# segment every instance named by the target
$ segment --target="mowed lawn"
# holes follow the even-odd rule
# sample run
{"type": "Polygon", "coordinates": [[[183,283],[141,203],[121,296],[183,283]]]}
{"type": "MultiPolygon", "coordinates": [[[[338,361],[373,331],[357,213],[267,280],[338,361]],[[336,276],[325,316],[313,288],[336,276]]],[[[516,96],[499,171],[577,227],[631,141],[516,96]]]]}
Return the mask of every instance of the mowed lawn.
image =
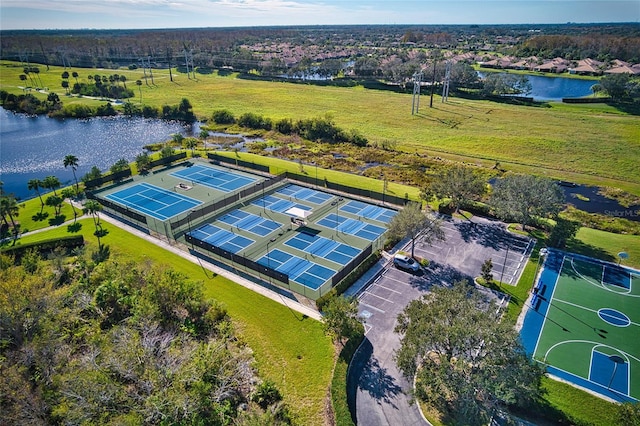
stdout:
{"type": "MultiPolygon", "coordinates": [[[[109,234],[102,239],[102,243],[109,246],[112,255],[138,262],[151,261],[159,265],[166,265],[196,281],[201,281],[206,295],[221,302],[227,309],[237,329],[239,337],[253,350],[257,368],[262,378],[273,380],[281,391],[298,424],[311,425],[324,425],[323,414],[332,374],[334,353],[331,339],[324,335],[322,324],[228,280],[209,271],[205,272],[201,267],[104,221],[103,226],[109,234]]],[[[67,226],[63,225],[52,230],[22,238],[19,243],[23,243],[71,235],[67,231],[67,226]]],[[[84,218],[79,221],[82,225],[81,231],[87,243],[89,253],[97,248],[97,240],[93,233],[95,229],[92,219],[84,218]]]]}
{"type": "MultiPolygon", "coordinates": [[[[170,82],[168,70],[154,70],[154,85],[144,83],[142,71],[81,69],[71,68],[68,72],[78,71],[80,81],[88,82],[88,74],[109,75],[115,73],[127,76],[127,86],[133,89],[136,96],[130,101],[140,103],[140,89],[143,103],[158,106],[166,104],[175,105],[183,98],[189,99],[200,119],[209,118],[214,110],[227,109],[237,116],[249,111],[275,120],[286,118],[298,119],[329,115],[344,129],[356,129],[371,142],[395,141],[400,150],[444,156],[462,156],[472,161],[492,165],[497,161],[503,167],[586,183],[618,187],[640,195],[640,174],[636,173],[640,156],[640,117],[623,113],[608,105],[572,105],[552,104],[548,107],[518,106],[452,97],[444,104],[439,96],[434,97],[433,108],[429,108],[429,97],[423,94],[419,114],[411,115],[411,95],[356,87],[349,88],[280,82],[268,82],[244,79],[235,74],[220,76],[216,73],[198,76],[195,81],[173,70],[174,82],[170,82]],[[141,78],[144,84],[139,88],[134,83],[141,78]]],[[[8,66],[8,62],[1,62],[0,89],[20,94],[22,67],[8,66]]],[[[64,103],[70,101],[61,86],[63,68],[41,66],[39,75],[44,85],[59,93],[64,103]]]]}

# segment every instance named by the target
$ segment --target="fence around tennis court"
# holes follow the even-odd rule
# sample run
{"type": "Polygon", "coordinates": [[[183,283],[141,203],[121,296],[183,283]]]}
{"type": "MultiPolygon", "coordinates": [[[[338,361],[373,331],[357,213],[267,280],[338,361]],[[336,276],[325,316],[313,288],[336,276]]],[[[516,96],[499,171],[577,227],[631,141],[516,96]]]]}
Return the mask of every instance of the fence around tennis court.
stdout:
{"type": "Polygon", "coordinates": [[[332,276],[331,280],[324,283],[317,289],[313,289],[289,279],[288,275],[243,256],[226,250],[202,240],[193,237],[189,234],[185,234],[185,239],[187,243],[192,245],[192,250],[197,254],[204,254],[199,252],[194,248],[197,247],[209,253],[204,255],[210,258],[210,254],[214,254],[227,261],[226,263],[231,262],[233,267],[237,269],[244,268],[244,272],[260,279],[287,289],[296,293],[304,296],[312,300],[316,300],[328,292],[337,285],[364,261],[368,257],[373,253],[373,243],[368,245],[362,252],[355,257],[334,275],[332,276]]]}
{"type": "MultiPolygon", "coordinates": [[[[216,215],[228,208],[235,206],[243,200],[261,192],[264,193],[271,188],[288,179],[312,185],[316,183],[313,178],[295,173],[285,172],[255,184],[243,190],[226,196],[187,213],[173,221],[163,221],[148,217],[89,192],[87,196],[91,199],[98,199],[108,213],[138,228],[148,229],[148,233],[166,237],[169,242],[184,235],[186,242],[191,244],[194,251],[196,246],[204,252],[198,253],[209,257],[213,254],[219,257],[222,263],[232,263],[234,267],[244,269],[244,272],[267,282],[275,281],[274,284],[314,300],[318,299],[337,285],[374,252],[374,246],[379,248],[382,244],[380,239],[374,241],[342,268],[326,282],[316,290],[289,279],[288,275],[265,266],[238,254],[232,253],[201,240],[191,237],[188,233],[193,222],[202,222],[206,217],[216,215]]],[[[335,191],[399,205],[406,205],[407,199],[352,187],[322,180],[322,187],[335,191]]],[[[257,164],[226,157],[209,154],[212,163],[223,162],[232,166],[251,168],[266,173],[268,168],[257,164]]]]}
{"type": "Polygon", "coordinates": [[[260,192],[264,192],[268,189],[286,179],[286,175],[281,175],[262,181],[239,192],[228,195],[217,201],[207,204],[200,208],[192,210],[185,216],[175,221],[171,222],[170,226],[172,231],[189,224],[197,218],[202,219],[208,215],[236,204],[241,200],[260,192]]]}
{"type": "MultiPolygon", "coordinates": [[[[406,193],[404,197],[400,197],[384,192],[379,192],[371,190],[354,187],[330,181],[327,178],[318,180],[314,177],[287,171],[277,176],[285,175],[288,179],[297,181],[316,186],[321,186],[328,189],[382,202],[400,206],[404,206],[410,201],[406,193]]],[[[251,162],[211,153],[208,153],[208,158],[215,163],[223,163],[265,172],[270,172],[269,167],[251,162]]]]}

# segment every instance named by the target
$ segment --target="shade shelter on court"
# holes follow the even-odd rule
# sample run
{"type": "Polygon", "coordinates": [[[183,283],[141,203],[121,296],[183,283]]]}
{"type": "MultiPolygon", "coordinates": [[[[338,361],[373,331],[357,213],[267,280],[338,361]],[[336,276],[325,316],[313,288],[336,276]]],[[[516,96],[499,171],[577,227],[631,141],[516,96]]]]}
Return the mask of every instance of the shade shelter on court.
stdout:
{"type": "Polygon", "coordinates": [[[302,226],[306,225],[306,218],[312,214],[312,210],[305,210],[301,208],[297,207],[292,207],[287,210],[284,213],[291,216],[291,222],[297,225],[302,226]]]}

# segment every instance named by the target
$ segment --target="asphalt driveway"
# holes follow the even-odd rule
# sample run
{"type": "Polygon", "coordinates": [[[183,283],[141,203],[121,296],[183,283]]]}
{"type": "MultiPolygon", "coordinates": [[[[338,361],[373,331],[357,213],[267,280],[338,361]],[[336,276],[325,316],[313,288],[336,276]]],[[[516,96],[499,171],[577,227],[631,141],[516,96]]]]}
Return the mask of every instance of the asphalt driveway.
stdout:
{"type": "MultiPolygon", "coordinates": [[[[349,376],[350,404],[354,405],[358,424],[370,426],[377,425],[409,425],[426,424],[415,404],[412,404],[411,385],[401,374],[395,365],[394,352],[400,345],[399,336],[393,332],[397,316],[410,301],[423,295],[434,285],[448,285],[460,279],[466,279],[472,282],[474,276],[479,276],[481,266],[487,258],[492,258],[494,277],[508,283],[516,284],[529,256],[533,242],[523,237],[515,236],[505,231],[504,224],[476,218],[472,222],[446,218],[444,224],[446,240],[428,245],[417,242],[414,255],[430,259],[430,266],[416,275],[397,269],[389,261],[378,278],[358,293],[360,315],[365,321],[366,338],[353,360],[349,376]]],[[[404,249],[410,252],[410,245],[404,249]]]]}

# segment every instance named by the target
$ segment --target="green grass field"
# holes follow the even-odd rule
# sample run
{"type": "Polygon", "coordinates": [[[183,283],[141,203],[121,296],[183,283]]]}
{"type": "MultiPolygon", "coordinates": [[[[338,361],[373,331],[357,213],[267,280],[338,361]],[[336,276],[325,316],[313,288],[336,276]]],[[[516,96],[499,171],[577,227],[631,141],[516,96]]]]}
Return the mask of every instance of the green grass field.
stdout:
{"type": "MultiPolygon", "coordinates": [[[[640,157],[640,121],[637,116],[629,115],[607,105],[566,105],[552,104],[549,108],[506,105],[487,101],[469,100],[453,97],[445,104],[437,96],[432,109],[424,104],[417,115],[411,115],[411,95],[368,89],[359,86],[353,88],[261,81],[240,78],[236,73],[228,76],[198,75],[196,81],[174,71],[174,82],[170,82],[168,70],[155,70],[154,76],[155,85],[141,85],[142,103],[160,106],[166,104],[175,105],[183,98],[189,99],[200,118],[208,118],[215,109],[227,109],[237,116],[246,112],[254,112],[276,120],[283,118],[307,118],[330,115],[340,127],[359,131],[372,142],[396,141],[400,150],[455,158],[490,165],[499,162],[506,168],[584,183],[618,187],[640,195],[640,177],[637,173],[637,162],[640,157]]],[[[15,93],[21,93],[19,76],[23,68],[14,63],[1,62],[0,89],[15,93]]],[[[62,67],[51,67],[48,72],[41,66],[40,77],[44,86],[58,92],[63,102],[86,102],[81,99],[67,97],[61,86],[62,67]]],[[[136,93],[133,102],[140,102],[135,80],[142,78],[142,71],[117,70],[70,69],[78,72],[80,81],[86,81],[89,74],[123,74],[136,93]]]]}

